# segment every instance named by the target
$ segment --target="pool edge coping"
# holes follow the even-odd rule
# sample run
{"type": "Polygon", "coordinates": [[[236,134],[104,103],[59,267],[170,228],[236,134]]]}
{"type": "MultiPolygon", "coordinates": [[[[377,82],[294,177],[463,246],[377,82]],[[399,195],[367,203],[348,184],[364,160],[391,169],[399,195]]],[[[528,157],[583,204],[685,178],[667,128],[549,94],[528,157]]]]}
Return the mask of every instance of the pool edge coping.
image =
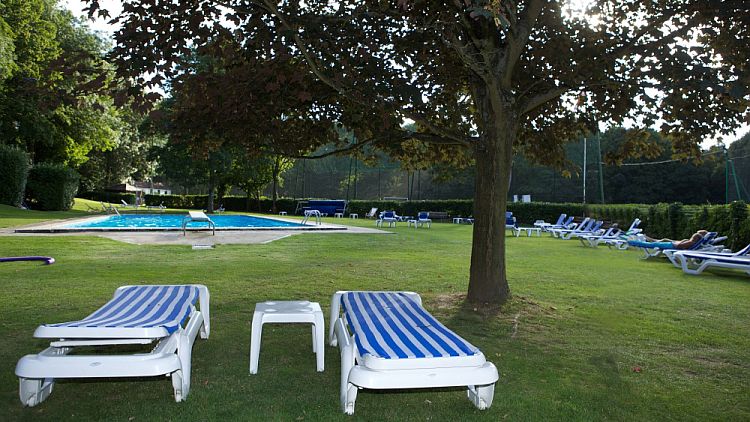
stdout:
{"type": "MultiPolygon", "coordinates": [[[[15,233],[31,234],[36,233],[44,234],[65,233],[107,233],[130,232],[146,232],[150,233],[182,231],[182,227],[122,227],[104,228],[98,227],[82,228],[78,227],[68,228],[59,226],[76,222],[80,222],[114,215],[112,214],[100,214],[91,216],[75,217],[26,225],[15,228],[7,228],[15,233]]],[[[280,231],[284,230],[297,231],[345,231],[350,229],[346,226],[324,223],[319,225],[262,227],[216,227],[216,231],[228,232],[257,231],[280,231]]],[[[258,216],[251,214],[236,214],[252,217],[263,218],[290,223],[301,224],[297,221],[279,218],[278,216],[258,216]]],[[[211,230],[205,227],[188,227],[187,232],[211,230]]],[[[181,214],[170,213],[176,216],[181,214]]]]}

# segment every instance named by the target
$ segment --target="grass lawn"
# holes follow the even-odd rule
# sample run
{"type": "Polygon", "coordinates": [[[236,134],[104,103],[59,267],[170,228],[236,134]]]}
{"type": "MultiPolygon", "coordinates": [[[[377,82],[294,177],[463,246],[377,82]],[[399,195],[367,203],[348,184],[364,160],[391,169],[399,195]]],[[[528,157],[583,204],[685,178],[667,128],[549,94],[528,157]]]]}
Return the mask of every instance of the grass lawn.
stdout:
{"type": "MultiPolygon", "coordinates": [[[[436,223],[431,230],[397,227],[392,235],[304,234],[261,245],[221,245],[211,250],[193,250],[187,246],[135,246],[96,237],[0,237],[0,256],[52,255],[58,262],[50,267],[34,263],[0,263],[1,296],[0,335],[5,343],[0,350],[0,420],[112,419],[117,420],[504,420],[750,420],[750,279],[732,271],[691,277],[663,262],[641,262],[635,252],[585,249],[578,242],[536,237],[508,238],[507,263],[514,299],[498,312],[480,312],[462,303],[468,279],[471,227],[436,223]],[[265,325],[258,375],[248,376],[249,332],[254,303],[269,299],[307,299],[320,302],[327,313],[332,292],[343,289],[412,290],[421,294],[429,311],[484,352],[501,373],[492,407],[487,412],[474,409],[461,390],[360,391],[354,418],[339,413],[339,349],[326,347],[326,372],[316,373],[309,328],[297,325],[265,325]],[[38,324],[82,318],[108,300],[117,286],[138,283],[205,283],[211,292],[211,339],[196,341],[193,353],[192,389],[186,403],[174,403],[168,379],[60,381],[48,400],[33,409],[21,407],[14,367],[21,355],[42,351],[47,342],[31,337],[38,324]]],[[[29,213],[0,206],[0,227],[82,213],[29,213]]],[[[374,227],[373,221],[344,222],[374,227]]]]}

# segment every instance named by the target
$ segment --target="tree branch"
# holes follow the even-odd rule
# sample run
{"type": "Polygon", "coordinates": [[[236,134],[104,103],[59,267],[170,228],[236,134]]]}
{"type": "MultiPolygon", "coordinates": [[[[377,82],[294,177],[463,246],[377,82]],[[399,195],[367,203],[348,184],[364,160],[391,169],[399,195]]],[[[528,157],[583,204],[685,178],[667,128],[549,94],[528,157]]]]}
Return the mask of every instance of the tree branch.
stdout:
{"type": "Polygon", "coordinates": [[[505,59],[504,67],[502,70],[502,86],[509,88],[512,83],[513,70],[521,56],[528,41],[532,30],[537,20],[543,9],[544,0],[529,0],[523,15],[517,27],[517,31],[511,31],[511,35],[505,49],[504,55],[505,59]]]}
{"type": "Polygon", "coordinates": [[[572,87],[566,86],[558,86],[560,87],[555,87],[543,93],[530,98],[522,105],[520,114],[523,115],[528,113],[547,102],[558,98],[565,93],[572,89],[572,87]]]}
{"type": "MultiPolygon", "coordinates": [[[[696,27],[698,19],[694,17],[681,27],[677,28],[663,36],[647,43],[638,45],[635,43],[645,35],[658,29],[658,25],[651,25],[643,31],[639,32],[629,43],[614,51],[612,56],[619,57],[633,53],[635,54],[648,52],[655,47],[661,46],[673,40],[680,35],[684,35],[691,29],[696,27]]],[[[665,22],[672,16],[666,16],[662,19],[661,23],[665,22]]]]}
{"type": "Polygon", "coordinates": [[[415,132],[411,132],[402,130],[398,130],[372,137],[366,140],[355,143],[323,153],[315,155],[309,155],[287,156],[289,157],[303,159],[319,159],[334,155],[347,153],[361,149],[366,146],[381,140],[385,140],[402,142],[411,139],[415,139],[424,142],[434,144],[463,146],[464,144],[451,139],[447,139],[431,133],[415,132]]]}
{"type": "Polygon", "coordinates": [[[486,70],[481,67],[480,63],[476,61],[471,52],[467,51],[469,48],[469,44],[463,44],[456,34],[451,34],[450,39],[446,40],[446,41],[457,53],[462,62],[474,72],[480,78],[487,83],[490,77],[486,70]]]}

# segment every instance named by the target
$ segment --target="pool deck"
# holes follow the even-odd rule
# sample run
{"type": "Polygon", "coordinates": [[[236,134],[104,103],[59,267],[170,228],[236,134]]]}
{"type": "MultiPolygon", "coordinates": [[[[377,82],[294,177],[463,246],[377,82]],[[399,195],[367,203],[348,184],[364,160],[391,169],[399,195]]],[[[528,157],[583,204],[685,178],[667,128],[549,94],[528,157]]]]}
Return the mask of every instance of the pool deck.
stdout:
{"type": "MultiPolygon", "coordinates": [[[[130,228],[98,229],[65,228],[61,226],[101,216],[59,220],[5,229],[0,229],[0,235],[7,236],[97,236],[132,244],[145,245],[178,245],[211,246],[221,244],[263,244],[295,235],[315,233],[315,234],[334,233],[359,234],[387,234],[392,233],[385,230],[325,223],[319,225],[315,224],[309,224],[303,227],[265,229],[261,228],[217,228],[215,236],[204,228],[189,228],[184,236],[181,229],[134,229],[130,228]]],[[[298,223],[299,221],[263,216],[269,218],[298,223]]]]}

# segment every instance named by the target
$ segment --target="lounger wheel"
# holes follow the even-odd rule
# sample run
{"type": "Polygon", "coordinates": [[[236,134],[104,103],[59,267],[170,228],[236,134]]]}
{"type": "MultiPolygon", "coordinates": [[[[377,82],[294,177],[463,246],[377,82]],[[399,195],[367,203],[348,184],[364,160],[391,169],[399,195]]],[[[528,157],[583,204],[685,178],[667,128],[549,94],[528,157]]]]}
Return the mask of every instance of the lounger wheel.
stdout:
{"type": "Polygon", "coordinates": [[[489,385],[479,386],[469,386],[467,390],[467,396],[472,403],[480,410],[485,410],[491,407],[494,395],[494,383],[489,385]]]}
{"type": "Polygon", "coordinates": [[[50,378],[48,379],[34,379],[19,377],[19,394],[21,402],[25,406],[32,407],[44,401],[51,394],[54,384],[54,380],[50,378]]]}

